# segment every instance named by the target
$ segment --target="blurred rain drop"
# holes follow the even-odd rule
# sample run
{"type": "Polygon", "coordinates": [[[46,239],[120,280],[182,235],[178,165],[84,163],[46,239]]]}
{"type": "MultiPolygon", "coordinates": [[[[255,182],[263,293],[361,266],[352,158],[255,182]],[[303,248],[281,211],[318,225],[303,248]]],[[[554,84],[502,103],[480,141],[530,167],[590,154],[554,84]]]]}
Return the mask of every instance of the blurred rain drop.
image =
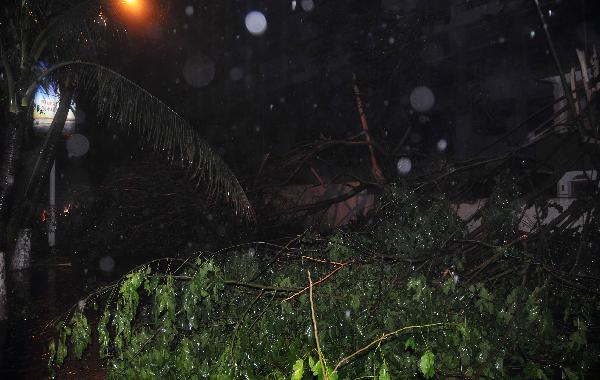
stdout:
{"type": "Polygon", "coordinates": [[[443,152],[447,149],[448,145],[448,143],[446,139],[440,139],[437,143],[437,147],[438,151],[443,152]]]}
{"type": "Polygon", "coordinates": [[[185,14],[188,16],[193,16],[194,12],[194,7],[191,5],[189,5],[185,7],[185,14]]]}
{"type": "Polygon", "coordinates": [[[234,81],[238,81],[242,79],[244,76],[242,68],[238,67],[234,67],[230,69],[229,73],[230,79],[234,81]]]}
{"type": "Polygon", "coordinates": [[[402,157],[398,160],[397,167],[398,173],[401,175],[406,175],[411,172],[412,166],[412,162],[410,158],[406,157],[402,157]]]}
{"type": "Polygon", "coordinates": [[[413,109],[419,112],[425,112],[429,111],[433,107],[435,102],[435,98],[433,92],[428,87],[424,86],[418,86],[411,92],[410,97],[410,103],[413,109]]]}
{"type": "Polygon", "coordinates": [[[109,256],[103,256],[99,261],[99,266],[100,270],[104,272],[109,273],[113,272],[115,266],[115,262],[113,258],[109,256]]]}
{"type": "Polygon", "coordinates": [[[314,1],[312,0],[301,0],[301,6],[304,11],[309,12],[313,10],[314,8],[314,1]]]}
{"type": "Polygon", "coordinates": [[[210,83],[214,79],[215,73],[215,63],[207,57],[201,54],[196,54],[186,60],[183,70],[183,77],[188,84],[194,87],[203,87],[210,83]]]}
{"type": "Polygon", "coordinates": [[[257,11],[251,11],[246,15],[245,20],[245,25],[247,29],[252,35],[259,36],[265,33],[267,26],[267,21],[265,17],[261,12],[257,11]]]}
{"type": "Polygon", "coordinates": [[[72,134],[68,139],[66,143],[66,147],[69,157],[80,157],[84,155],[89,151],[90,145],[89,141],[84,135],[78,134],[72,134]]]}

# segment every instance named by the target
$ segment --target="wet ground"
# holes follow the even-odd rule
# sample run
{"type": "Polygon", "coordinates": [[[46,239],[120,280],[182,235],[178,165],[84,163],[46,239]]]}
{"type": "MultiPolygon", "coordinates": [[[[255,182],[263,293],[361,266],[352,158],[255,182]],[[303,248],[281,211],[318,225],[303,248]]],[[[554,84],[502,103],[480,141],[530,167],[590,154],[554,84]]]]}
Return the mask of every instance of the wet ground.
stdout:
{"type": "MultiPolygon", "coordinates": [[[[50,377],[47,365],[48,356],[47,348],[54,331],[51,322],[61,316],[73,305],[96,287],[116,280],[120,274],[133,265],[133,263],[118,263],[119,271],[104,272],[100,268],[100,261],[87,265],[71,257],[47,254],[45,258],[39,259],[33,263],[31,270],[8,274],[9,312],[9,321],[0,322],[0,379],[45,379],[50,377]]],[[[81,361],[67,361],[64,371],[58,374],[58,378],[88,379],[103,378],[104,371],[101,364],[93,355],[94,347],[91,348],[92,353],[88,352],[81,361]]]]}

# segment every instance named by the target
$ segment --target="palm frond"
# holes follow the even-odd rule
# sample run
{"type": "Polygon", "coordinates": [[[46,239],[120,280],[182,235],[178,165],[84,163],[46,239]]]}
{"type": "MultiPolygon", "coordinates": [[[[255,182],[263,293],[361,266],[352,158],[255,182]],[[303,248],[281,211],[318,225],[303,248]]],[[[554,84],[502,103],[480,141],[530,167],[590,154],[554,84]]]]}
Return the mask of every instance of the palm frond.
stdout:
{"type": "Polygon", "coordinates": [[[116,18],[111,18],[110,22],[107,21],[107,13],[110,13],[115,6],[115,2],[108,0],[56,0],[42,6],[37,6],[35,13],[39,16],[41,28],[33,41],[30,54],[33,61],[43,58],[56,60],[60,59],[80,58],[85,55],[94,55],[98,45],[105,41],[107,37],[117,34],[125,29],[116,18]]]}
{"type": "Polygon", "coordinates": [[[195,180],[197,186],[201,183],[205,183],[210,197],[214,199],[223,199],[235,209],[236,214],[249,221],[254,220],[254,212],[246,195],[234,174],[220,156],[214,152],[207,142],[182,117],[160,100],[138,85],[114,71],[98,64],[85,62],[73,62],[58,68],[52,75],[64,75],[66,69],[76,81],[78,90],[90,94],[97,103],[98,118],[109,124],[115,124],[126,130],[139,136],[143,144],[150,145],[154,151],[164,153],[171,161],[179,161],[188,169],[191,178],[195,180]]]}

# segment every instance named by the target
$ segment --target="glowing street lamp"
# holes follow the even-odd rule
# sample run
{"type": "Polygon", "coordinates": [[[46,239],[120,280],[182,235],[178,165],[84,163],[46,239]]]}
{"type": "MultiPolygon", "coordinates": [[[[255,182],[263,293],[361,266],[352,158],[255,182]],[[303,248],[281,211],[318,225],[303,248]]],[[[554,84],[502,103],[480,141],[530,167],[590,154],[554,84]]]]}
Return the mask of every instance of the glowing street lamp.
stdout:
{"type": "Polygon", "coordinates": [[[138,12],[142,9],[142,5],[140,1],[138,0],[121,0],[121,4],[129,10],[129,11],[138,12]]]}
{"type": "Polygon", "coordinates": [[[144,0],[114,0],[119,7],[118,12],[123,19],[131,26],[140,26],[147,23],[149,17],[152,12],[152,8],[153,2],[144,0]]]}

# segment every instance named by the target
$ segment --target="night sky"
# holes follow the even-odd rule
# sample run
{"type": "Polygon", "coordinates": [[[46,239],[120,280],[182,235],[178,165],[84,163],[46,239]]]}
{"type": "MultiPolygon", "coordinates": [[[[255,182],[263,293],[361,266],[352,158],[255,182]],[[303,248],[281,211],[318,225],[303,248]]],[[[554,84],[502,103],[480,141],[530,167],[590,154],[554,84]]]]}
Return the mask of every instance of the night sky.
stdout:
{"type": "MultiPolygon", "coordinates": [[[[538,84],[537,80],[555,73],[556,69],[548,53],[547,43],[531,1],[456,1],[452,8],[440,1],[417,2],[417,7],[409,1],[307,1],[219,2],[170,1],[163,8],[142,16],[128,16],[125,22],[129,32],[125,39],[106,46],[100,60],[143,86],[171,106],[201,131],[234,168],[240,171],[257,170],[265,153],[286,154],[293,146],[320,138],[341,139],[361,133],[352,86],[352,76],[356,74],[372,133],[381,145],[394,152],[411,150],[425,154],[435,153],[440,139],[446,141],[444,152],[464,157],[474,152],[462,145],[480,145],[503,133],[552,99],[552,89],[538,84]],[[409,99],[412,90],[420,86],[428,87],[435,98],[433,107],[423,112],[416,112],[409,99]],[[267,30],[252,34],[245,24],[257,22],[252,15],[264,16],[267,30]],[[463,126],[456,112],[472,116],[471,125],[463,126]],[[504,78],[513,72],[521,72],[520,77],[504,78]]],[[[591,16],[597,6],[589,2],[552,1],[543,4],[563,64],[567,67],[576,62],[575,48],[591,47],[598,40],[598,25],[591,16]]]]}

